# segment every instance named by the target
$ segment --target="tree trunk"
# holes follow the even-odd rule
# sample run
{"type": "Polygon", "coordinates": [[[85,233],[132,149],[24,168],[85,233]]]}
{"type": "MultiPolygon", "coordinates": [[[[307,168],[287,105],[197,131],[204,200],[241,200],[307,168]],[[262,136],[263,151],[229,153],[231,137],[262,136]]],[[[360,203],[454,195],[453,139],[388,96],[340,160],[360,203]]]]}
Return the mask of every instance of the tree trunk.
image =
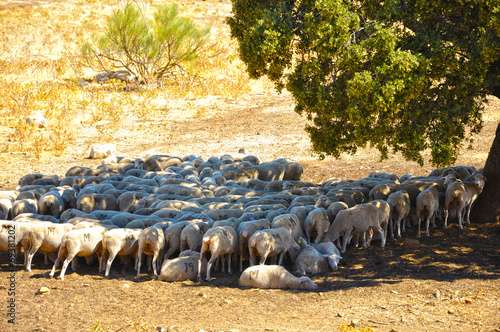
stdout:
{"type": "Polygon", "coordinates": [[[471,213],[471,221],[478,223],[494,223],[500,221],[500,122],[497,127],[495,137],[485,164],[483,174],[487,179],[483,192],[479,195],[473,206],[471,213]]]}

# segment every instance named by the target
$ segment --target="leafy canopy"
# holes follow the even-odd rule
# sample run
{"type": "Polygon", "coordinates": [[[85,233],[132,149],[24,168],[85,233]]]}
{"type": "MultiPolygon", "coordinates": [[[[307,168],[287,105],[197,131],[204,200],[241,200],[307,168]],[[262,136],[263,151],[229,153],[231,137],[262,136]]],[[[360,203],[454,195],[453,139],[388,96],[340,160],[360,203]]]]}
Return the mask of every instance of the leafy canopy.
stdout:
{"type": "Polygon", "coordinates": [[[479,132],[482,127],[481,112],[486,95],[498,81],[499,71],[492,70],[494,63],[499,61],[500,47],[500,0],[388,0],[383,2],[376,0],[353,1],[345,0],[232,0],[233,16],[227,19],[232,36],[239,41],[241,58],[246,64],[251,77],[269,76],[279,90],[287,88],[296,99],[296,112],[307,114],[310,124],[306,127],[315,150],[322,157],[329,155],[339,158],[343,152],[354,154],[358,147],[375,146],[381,153],[381,159],[386,159],[389,153],[401,152],[405,158],[423,164],[422,152],[427,149],[431,150],[432,164],[442,166],[453,163],[463,142],[471,139],[469,134],[479,132]]]}
{"type": "Polygon", "coordinates": [[[183,70],[183,65],[196,59],[203,51],[203,47],[207,44],[209,37],[209,28],[198,29],[191,20],[179,15],[179,9],[176,4],[159,6],[153,16],[153,20],[149,19],[140,8],[128,2],[123,8],[116,9],[108,18],[105,31],[95,36],[92,42],[86,42],[82,47],[82,53],[88,64],[92,67],[101,70],[108,70],[112,68],[124,68],[147,82],[157,81],[177,69],[183,70]]]}

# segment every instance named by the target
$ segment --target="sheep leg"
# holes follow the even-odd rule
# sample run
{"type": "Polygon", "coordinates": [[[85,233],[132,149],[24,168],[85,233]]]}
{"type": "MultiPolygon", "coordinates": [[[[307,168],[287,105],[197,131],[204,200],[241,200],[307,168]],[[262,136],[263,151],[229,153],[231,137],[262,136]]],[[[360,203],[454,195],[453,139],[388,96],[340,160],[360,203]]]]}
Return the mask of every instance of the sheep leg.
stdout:
{"type": "Polygon", "coordinates": [[[393,218],[389,218],[389,226],[391,233],[391,238],[395,239],[394,238],[394,230],[393,232],[394,227],[394,223],[393,218]]]}
{"type": "Polygon", "coordinates": [[[347,231],[346,232],[344,235],[343,244],[342,246],[341,253],[345,253],[346,249],[346,247],[351,237],[351,230],[347,231]]]}
{"type": "Polygon", "coordinates": [[[228,274],[232,274],[231,265],[231,259],[232,253],[230,253],[232,252],[228,253],[228,274]]]}
{"type": "Polygon", "coordinates": [[[401,219],[399,219],[396,221],[397,227],[397,234],[398,238],[401,238],[401,219]]]}
{"type": "Polygon", "coordinates": [[[143,250],[141,246],[139,246],[138,253],[138,259],[136,263],[137,267],[137,271],[136,278],[137,282],[139,280],[141,264],[142,262],[142,257],[143,255],[142,250],[143,250]]]}
{"type": "Polygon", "coordinates": [[[249,246],[249,262],[250,266],[254,266],[255,264],[255,249],[249,246]]]}
{"type": "MultiPolygon", "coordinates": [[[[209,261],[207,265],[207,274],[206,281],[210,282],[211,278],[210,276],[211,268],[214,262],[217,257],[216,255],[212,255],[212,256],[209,261]]],[[[201,261],[201,256],[200,258],[200,263],[201,261]]]]}
{"type": "MultiPolygon", "coordinates": [[[[116,256],[116,253],[112,252],[111,254],[110,252],[107,258],[105,269],[105,277],[108,277],[110,272],[110,270],[112,263],[114,260],[116,256]]],[[[104,258],[104,255],[103,256],[104,258]]],[[[104,262],[104,259],[103,260],[104,262]]]]}
{"type": "Polygon", "coordinates": [[[427,219],[426,226],[426,236],[430,236],[429,228],[431,221],[431,215],[429,215],[427,219]]]}
{"type": "Polygon", "coordinates": [[[380,226],[379,226],[375,228],[375,230],[381,233],[381,248],[384,248],[385,246],[385,240],[384,229],[380,226]]]}
{"type": "Polygon", "coordinates": [[[462,218],[462,211],[458,211],[457,215],[459,223],[459,228],[462,229],[463,229],[462,218]]]}
{"type": "Polygon", "coordinates": [[[78,256],[74,256],[70,253],[68,253],[68,257],[67,255],[66,259],[63,264],[60,275],[60,279],[63,280],[64,280],[64,276],[67,268],[70,262],[71,261],[78,256]]]}
{"type": "Polygon", "coordinates": [[[157,271],[157,263],[159,255],[159,252],[155,250],[153,254],[152,260],[153,274],[155,280],[159,279],[158,278],[157,271]]]}
{"type": "Polygon", "coordinates": [[[226,259],[225,255],[221,255],[219,256],[221,260],[222,269],[221,272],[224,273],[225,273],[225,267],[226,259]]]}
{"type": "Polygon", "coordinates": [[[278,265],[280,265],[281,267],[285,253],[285,251],[283,251],[280,253],[279,260],[278,265]]]}
{"type": "MultiPolygon", "coordinates": [[[[208,248],[207,244],[204,242],[203,241],[202,246],[200,253],[200,257],[198,263],[198,269],[197,280],[200,281],[201,281],[201,277],[202,263],[205,258],[206,254],[207,254],[208,248]]],[[[210,272],[211,265],[210,265],[208,266],[207,267],[207,275],[209,275],[209,270],[210,272]]],[[[212,260],[213,256],[212,258],[211,256],[211,262],[212,260]]]]}
{"type": "Polygon", "coordinates": [[[49,275],[51,278],[54,277],[55,271],[62,259],[67,253],[67,250],[65,245],[61,245],[60,249],[59,250],[58,256],[54,264],[51,272],[49,275]]]}
{"type": "Polygon", "coordinates": [[[417,237],[420,237],[421,235],[421,219],[419,216],[418,222],[418,226],[417,237]]]}
{"type": "Polygon", "coordinates": [[[445,209],[445,216],[444,225],[444,229],[446,229],[447,228],[447,224],[449,212],[448,209],[445,209]]]}

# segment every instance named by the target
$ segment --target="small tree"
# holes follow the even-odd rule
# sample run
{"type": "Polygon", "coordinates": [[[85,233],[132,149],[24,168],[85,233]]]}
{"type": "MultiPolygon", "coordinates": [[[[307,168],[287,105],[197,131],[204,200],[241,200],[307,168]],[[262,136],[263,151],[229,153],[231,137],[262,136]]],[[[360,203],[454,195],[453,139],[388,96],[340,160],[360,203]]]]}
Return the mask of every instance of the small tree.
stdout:
{"type": "Polygon", "coordinates": [[[148,19],[143,11],[138,7],[129,3],[122,8],[115,10],[107,19],[107,24],[104,32],[94,36],[92,42],[84,43],[81,50],[86,63],[96,71],[106,71],[116,68],[126,69],[147,84],[159,82],[167,75],[173,73],[177,70],[185,71],[184,66],[194,60],[202,54],[209,37],[209,26],[199,30],[190,19],[180,16],[178,7],[176,4],[160,6],[153,15],[153,20],[148,19]]]}

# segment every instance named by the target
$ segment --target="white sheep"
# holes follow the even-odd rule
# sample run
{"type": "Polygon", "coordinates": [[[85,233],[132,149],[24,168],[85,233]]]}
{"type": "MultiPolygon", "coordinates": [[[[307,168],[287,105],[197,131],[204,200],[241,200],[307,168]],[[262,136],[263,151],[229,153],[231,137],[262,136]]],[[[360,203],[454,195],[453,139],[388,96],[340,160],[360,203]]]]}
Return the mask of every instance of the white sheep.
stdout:
{"type": "Polygon", "coordinates": [[[402,190],[391,193],[386,200],[390,207],[389,227],[391,233],[391,237],[394,238],[394,223],[397,227],[397,235],[400,239],[401,235],[401,224],[403,221],[403,228],[404,226],[404,219],[409,216],[410,210],[410,198],[407,192],[402,190]]]}
{"type": "Polygon", "coordinates": [[[27,250],[27,255],[26,270],[31,273],[31,265],[33,257],[37,251],[39,251],[46,255],[52,255],[56,256],[59,250],[63,237],[66,233],[74,228],[74,225],[65,223],[60,224],[56,224],[49,222],[42,222],[33,225],[28,233],[29,237],[29,246],[27,250]]]}
{"type": "Polygon", "coordinates": [[[305,233],[308,243],[311,243],[311,239],[312,235],[315,235],[314,243],[318,243],[322,237],[328,230],[330,226],[329,218],[325,209],[320,207],[311,211],[307,216],[304,222],[304,227],[305,233]]]}
{"type": "MultiPolygon", "coordinates": [[[[383,220],[381,220],[381,213],[378,207],[369,203],[364,204],[360,204],[348,209],[339,212],[324,237],[325,241],[335,242],[340,236],[343,236],[343,243],[341,253],[345,253],[347,245],[351,238],[353,232],[364,233],[370,230],[381,233],[382,237],[382,243],[381,247],[385,247],[385,232],[383,226],[383,220]]],[[[386,223],[384,227],[388,227],[386,223]]]]}
{"type": "Polygon", "coordinates": [[[102,254],[100,262],[100,272],[105,271],[105,277],[109,276],[111,265],[117,255],[121,258],[131,255],[135,260],[135,266],[137,269],[138,259],[137,255],[138,253],[138,249],[139,239],[144,230],[140,229],[129,229],[119,228],[109,230],[104,236],[102,242],[102,254]]]}
{"type": "Polygon", "coordinates": [[[89,159],[104,159],[108,157],[116,154],[116,147],[114,144],[108,143],[110,144],[94,144],[91,148],[89,156],[89,159]]]}
{"type": "Polygon", "coordinates": [[[231,267],[231,256],[237,247],[238,237],[234,228],[230,226],[224,226],[220,227],[210,228],[203,237],[200,258],[198,262],[198,280],[201,280],[202,262],[208,252],[210,252],[211,256],[208,262],[206,280],[210,282],[210,274],[211,268],[215,260],[220,257],[222,261],[222,272],[224,272],[224,264],[226,260],[228,263],[228,273],[232,274],[231,267]]]}
{"type": "Polygon", "coordinates": [[[470,221],[469,217],[472,204],[479,194],[482,192],[486,179],[482,174],[475,174],[472,181],[463,181],[458,180],[449,184],[446,189],[444,206],[445,212],[445,220],[444,227],[446,228],[450,210],[457,214],[460,230],[463,228],[462,223],[463,218],[470,225],[470,221]]]}
{"type": "Polygon", "coordinates": [[[180,249],[180,237],[182,230],[188,225],[203,221],[200,219],[192,219],[178,222],[168,227],[164,230],[165,248],[166,251],[164,255],[164,259],[167,259],[180,249]]]}
{"type": "Polygon", "coordinates": [[[21,246],[24,250],[24,266],[27,262],[27,255],[29,247],[29,231],[34,224],[35,223],[29,222],[22,222],[14,221],[0,220],[0,249],[5,251],[14,250],[16,255],[12,256],[9,254],[10,265],[14,262],[20,252],[21,246]]]}
{"type": "Polygon", "coordinates": [[[260,264],[265,264],[265,262],[268,257],[273,257],[275,261],[278,254],[279,256],[278,266],[282,264],[285,253],[291,250],[293,258],[294,259],[300,250],[300,246],[295,242],[289,230],[285,228],[275,228],[273,229],[267,229],[255,232],[249,239],[248,243],[250,258],[250,266],[255,265],[256,256],[260,256],[260,264]]]}
{"type": "Polygon", "coordinates": [[[203,236],[213,224],[213,222],[207,222],[201,221],[203,222],[199,222],[192,224],[188,225],[182,229],[180,236],[180,252],[184,251],[188,249],[195,251],[199,251],[202,245],[203,236]]]}
{"type": "Polygon", "coordinates": [[[27,125],[31,125],[34,126],[38,128],[46,128],[48,124],[48,122],[46,118],[42,115],[38,114],[34,115],[31,115],[26,117],[25,122],[27,125]]]}
{"type": "Polygon", "coordinates": [[[303,276],[299,278],[296,277],[286,270],[284,267],[275,265],[259,265],[255,266],[252,266],[246,269],[241,275],[239,281],[239,285],[242,286],[269,289],[267,288],[290,289],[303,289],[314,290],[318,288],[317,284],[313,282],[310,278],[303,276]]]}
{"type": "MultiPolygon", "coordinates": [[[[172,282],[175,281],[196,280],[198,273],[198,263],[200,260],[200,253],[195,251],[189,250],[181,252],[177,258],[165,260],[162,265],[159,277],[160,280],[172,282]]],[[[201,273],[204,274],[206,273],[207,265],[207,260],[203,258],[201,266],[201,273]]]]}
{"type": "Polygon", "coordinates": [[[339,261],[342,259],[340,252],[336,246],[331,242],[320,242],[322,243],[315,244],[311,244],[314,248],[320,252],[323,256],[327,258],[329,264],[333,270],[337,270],[339,261]]]}
{"type": "Polygon", "coordinates": [[[270,222],[266,219],[258,219],[260,220],[255,220],[243,222],[238,226],[237,230],[239,247],[240,263],[240,272],[244,271],[243,270],[243,259],[248,257],[248,239],[257,231],[270,228],[270,222]]]}
{"type": "Polygon", "coordinates": [[[59,218],[62,213],[65,209],[64,201],[61,195],[58,191],[50,191],[41,196],[41,197],[38,201],[38,213],[45,215],[51,215],[57,218],[59,218]]]}
{"type": "MultiPolygon", "coordinates": [[[[49,275],[51,278],[54,277],[55,271],[62,259],[66,256],[60,274],[60,279],[64,280],[65,271],[72,260],[77,257],[87,257],[96,254],[100,257],[102,248],[102,240],[107,229],[102,226],[78,229],[73,229],[67,232],[63,237],[59,249],[57,258],[49,275]]],[[[73,268],[77,267],[73,264],[73,268]]]]}
{"type": "Polygon", "coordinates": [[[139,280],[141,264],[142,260],[142,254],[146,254],[148,257],[148,270],[150,271],[152,266],[154,275],[154,279],[158,279],[157,270],[157,265],[161,263],[161,259],[160,255],[165,245],[165,241],[164,232],[161,228],[153,226],[145,229],[139,238],[138,245],[138,249],[137,256],[138,258],[136,279],[139,280]],[[157,260],[160,256],[160,261],[157,260]]]}
{"type": "Polygon", "coordinates": [[[274,218],[271,224],[271,228],[283,228],[288,229],[293,239],[297,239],[305,236],[299,220],[297,216],[293,214],[283,214],[274,218]]]}
{"type": "Polygon", "coordinates": [[[3,197],[5,198],[0,198],[0,220],[6,220],[10,219],[11,215],[12,206],[14,201],[9,198],[3,197]]]}
{"type": "Polygon", "coordinates": [[[349,208],[349,206],[344,202],[333,202],[333,203],[329,205],[326,212],[330,223],[331,224],[334,220],[339,211],[341,211],[349,208]]]}
{"type": "Polygon", "coordinates": [[[430,236],[429,228],[431,221],[435,228],[435,220],[436,214],[439,209],[439,193],[435,187],[431,187],[424,190],[417,196],[416,205],[416,213],[418,220],[418,228],[417,237],[421,237],[421,221],[426,219],[426,235],[430,236]]]}
{"type": "Polygon", "coordinates": [[[315,274],[329,271],[329,264],[327,258],[324,256],[312,246],[308,244],[306,240],[300,237],[298,243],[301,247],[301,250],[296,259],[295,264],[297,270],[296,272],[301,275],[311,274],[315,274]]]}
{"type": "Polygon", "coordinates": [[[27,213],[37,213],[38,211],[38,206],[37,202],[33,199],[23,199],[21,200],[17,200],[13,203],[11,211],[11,217],[14,218],[18,215],[20,214],[27,213]]]}

